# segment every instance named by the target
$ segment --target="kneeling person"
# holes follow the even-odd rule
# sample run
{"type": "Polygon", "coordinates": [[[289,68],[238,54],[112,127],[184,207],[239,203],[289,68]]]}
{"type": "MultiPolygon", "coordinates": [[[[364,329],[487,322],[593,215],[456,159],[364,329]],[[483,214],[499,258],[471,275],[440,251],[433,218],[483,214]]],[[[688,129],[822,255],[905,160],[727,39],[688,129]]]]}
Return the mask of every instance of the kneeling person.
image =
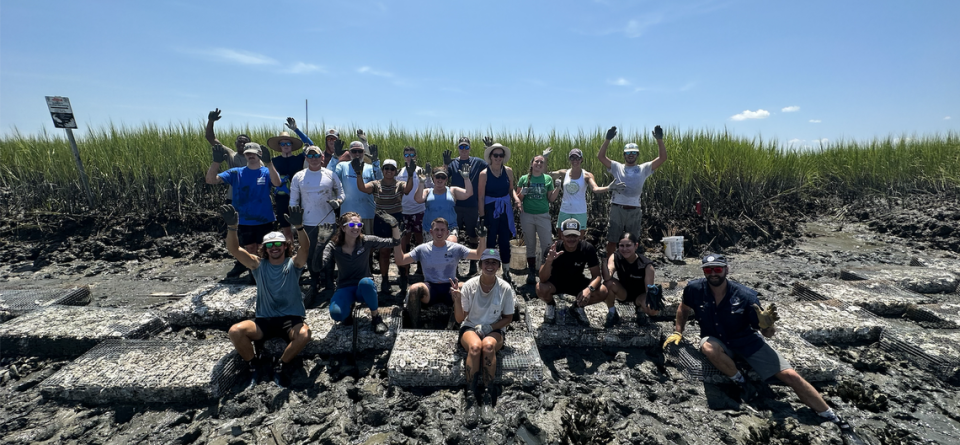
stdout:
{"type": "MultiPolygon", "coordinates": [[[[554,295],[559,294],[576,295],[576,302],[568,310],[568,314],[583,326],[589,326],[589,321],[583,308],[596,303],[606,302],[611,314],[616,314],[612,299],[608,299],[608,289],[601,284],[600,262],[595,247],[581,238],[581,225],[574,217],[561,222],[562,243],[554,242],[544,254],[544,262],[539,271],[540,282],[536,287],[537,297],[547,303],[544,323],[555,324],[556,306],[554,295]],[[584,268],[589,269],[591,275],[589,279],[584,276],[584,268]]],[[[608,314],[608,319],[612,316],[608,314]]]]}
{"type": "MultiPolygon", "coordinates": [[[[447,220],[441,217],[432,220],[430,229],[431,242],[418,245],[408,253],[403,253],[400,245],[394,248],[395,263],[400,267],[419,261],[424,271],[424,282],[412,285],[409,290],[406,311],[410,319],[410,326],[416,330],[419,323],[419,313],[422,305],[444,304],[453,306],[450,280],[456,278],[458,263],[461,259],[478,260],[482,252],[447,240],[449,233],[447,220]]],[[[486,227],[478,228],[477,233],[482,241],[486,236],[486,227]]]]}
{"type": "Polygon", "coordinates": [[[227,250],[239,261],[249,269],[255,278],[257,288],[255,318],[235,324],[229,330],[229,337],[242,359],[248,363],[252,377],[251,384],[256,384],[261,377],[265,366],[251,342],[261,343],[273,337],[283,338],[288,343],[280,359],[275,375],[275,382],[282,387],[289,386],[292,372],[291,362],[310,340],[311,333],[308,325],[304,323],[305,310],[298,280],[306,264],[309,239],[303,228],[303,210],[299,207],[291,207],[286,219],[297,231],[301,247],[296,249],[291,240],[287,240],[281,232],[271,232],[264,236],[262,245],[257,256],[240,247],[237,234],[238,224],[238,214],[232,205],[225,205],[220,210],[228,227],[227,238],[227,250]]]}
{"type": "MultiPolygon", "coordinates": [[[[648,323],[648,316],[656,316],[662,308],[661,288],[654,284],[655,272],[652,261],[643,255],[637,253],[639,244],[636,236],[626,231],[618,242],[618,250],[607,259],[603,272],[604,279],[603,284],[617,301],[632,301],[635,306],[637,323],[642,326],[648,323]],[[617,273],[617,278],[613,278],[613,272],[617,273]]],[[[614,305],[612,315],[607,317],[607,328],[615,324],[620,320],[614,305]]]]}
{"type": "Polygon", "coordinates": [[[494,383],[497,366],[497,352],[503,347],[506,327],[512,320],[515,307],[515,296],[511,284],[496,276],[501,266],[500,255],[497,249],[492,248],[483,250],[480,257],[481,275],[470,279],[459,290],[455,281],[450,279],[451,291],[454,304],[454,313],[457,321],[462,323],[458,343],[468,352],[464,367],[469,391],[465,393],[467,425],[476,424],[477,414],[477,405],[482,405],[482,417],[485,423],[490,423],[495,415],[493,408],[501,391],[500,386],[494,383]],[[480,384],[482,368],[482,388],[480,384]]]}

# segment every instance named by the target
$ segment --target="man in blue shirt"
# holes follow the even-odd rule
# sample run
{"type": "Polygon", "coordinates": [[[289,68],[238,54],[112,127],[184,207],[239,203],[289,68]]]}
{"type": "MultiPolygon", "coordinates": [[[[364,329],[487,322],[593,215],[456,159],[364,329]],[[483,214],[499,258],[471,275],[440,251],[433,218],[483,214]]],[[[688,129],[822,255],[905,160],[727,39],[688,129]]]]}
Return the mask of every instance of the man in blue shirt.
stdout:
{"type": "MultiPolygon", "coordinates": [[[[345,198],[340,208],[341,214],[355,212],[359,214],[363,223],[364,234],[372,235],[375,206],[374,195],[361,192],[357,186],[356,174],[348,162],[343,162],[336,165],[334,173],[340,180],[344,190],[345,198]]],[[[362,159],[368,149],[373,163],[363,165],[362,178],[364,183],[384,178],[379,167],[378,150],[376,145],[366,145],[366,138],[361,129],[357,131],[358,135],[362,140],[350,142],[349,152],[352,159],[362,159]]]]}
{"type": "MultiPolygon", "coordinates": [[[[465,180],[460,174],[463,164],[470,164],[470,170],[469,176],[474,191],[478,190],[479,174],[487,167],[487,163],[481,158],[474,156],[470,156],[471,144],[469,138],[461,137],[458,142],[458,158],[452,160],[450,149],[443,152],[444,164],[447,168],[450,186],[465,188],[465,180]]],[[[472,249],[476,249],[478,245],[476,232],[479,214],[477,195],[476,193],[463,200],[456,200],[455,210],[457,217],[456,226],[465,234],[466,240],[465,244],[472,249]]],[[[477,261],[473,260],[470,263],[469,275],[477,274],[477,261]]],[[[483,140],[488,146],[493,144],[493,140],[488,137],[483,140]]],[[[434,172],[428,172],[428,176],[432,176],[434,172]]]]}
{"type": "Polygon", "coordinates": [[[688,317],[692,314],[699,321],[701,337],[699,341],[700,350],[715,367],[739,386],[742,400],[749,402],[759,394],[750,381],[746,380],[735,364],[734,357],[742,357],[763,380],[775,376],[792,388],[800,400],[824,418],[838,425],[842,432],[852,434],[852,427],[830,408],[816,389],[798,374],[763,338],[775,335],[774,323],[779,317],[774,303],[765,311],[760,308],[757,292],[740,284],[727,279],[728,269],[724,255],[708,253],[701,261],[705,278],[691,281],[684,289],[682,300],[677,312],[675,331],[664,343],[664,349],[671,343],[679,345],[688,317]]]}

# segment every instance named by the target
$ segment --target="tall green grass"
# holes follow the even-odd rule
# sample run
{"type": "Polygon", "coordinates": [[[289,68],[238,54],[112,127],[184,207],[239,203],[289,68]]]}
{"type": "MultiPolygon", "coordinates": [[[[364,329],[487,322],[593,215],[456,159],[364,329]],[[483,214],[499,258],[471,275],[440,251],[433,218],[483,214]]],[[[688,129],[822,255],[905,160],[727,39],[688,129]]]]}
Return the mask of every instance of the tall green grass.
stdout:
{"type": "MultiPolygon", "coordinates": [[[[718,131],[666,129],[665,138],[669,159],[646,184],[643,199],[655,203],[665,211],[689,211],[698,200],[726,213],[754,214],[776,199],[831,196],[852,197],[868,194],[935,193],[960,189],[960,135],[953,133],[914,137],[877,139],[867,142],[843,141],[809,150],[786,149],[775,140],[750,139],[718,131]]],[[[153,124],[130,128],[111,125],[93,129],[77,141],[99,212],[175,212],[216,207],[223,199],[224,187],[205,185],[203,176],[210,164],[210,151],[200,124],[178,124],[161,127],[153,124]]],[[[18,133],[0,139],[0,203],[5,211],[42,210],[61,212],[88,211],[70,146],[61,132],[24,136],[18,133]]],[[[568,167],[566,153],[575,146],[585,152],[584,168],[598,175],[598,183],[611,180],[596,157],[605,129],[587,131],[537,134],[530,130],[509,133],[477,132],[466,134],[473,142],[473,155],[483,156],[482,135],[490,135],[513,151],[510,164],[519,176],[526,173],[532,158],[549,145],[555,150],[548,160],[550,171],[568,167]]],[[[455,143],[461,134],[438,129],[410,131],[392,126],[386,129],[366,129],[371,142],[381,146],[381,158],[400,159],[403,145],[417,147],[421,163],[440,164],[444,149],[456,153],[455,143]]],[[[627,141],[640,143],[642,162],[657,157],[656,145],[650,133],[621,135],[610,144],[609,157],[622,161],[622,147],[627,141]]],[[[278,128],[217,128],[217,135],[229,146],[237,133],[246,133],[261,144],[282,129],[278,128]]],[[[341,135],[353,134],[355,129],[341,128],[341,135]]],[[[320,142],[323,134],[310,134],[320,142]]]]}

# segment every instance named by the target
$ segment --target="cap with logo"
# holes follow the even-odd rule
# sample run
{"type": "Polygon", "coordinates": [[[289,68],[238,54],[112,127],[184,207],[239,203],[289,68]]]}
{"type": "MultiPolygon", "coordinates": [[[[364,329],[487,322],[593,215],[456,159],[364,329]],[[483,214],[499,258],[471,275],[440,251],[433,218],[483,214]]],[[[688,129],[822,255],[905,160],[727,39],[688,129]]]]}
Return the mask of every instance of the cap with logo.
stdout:
{"type": "Polygon", "coordinates": [[[584,156],[582,152],[579,148],[575,148],[569,151],[568,158],[570,157],[577,156],[581,158],[584,156]]]}
{"type": "Polygon", "coordinates": [[[481,256],[480,260],[482,261],[488,259],[493,259],[499,261],[501,261],[499,250],[495,248],[488,248],[483,250],[481,256]]]}
{"type": "Polygon", "coordinates": [[[264,244],[270,242],[284,242],[286,241],[285,237],[282,232],[275,231],[271,232],[264,236],[263,241],[264,244]]]}
{"type": "Polygon", "coordinates": [[[727,266],[727,261],[724,256],[720,254],[708,253],[702,259],[702,266],[705,267],[719,266],[723,267],[727,266]]]}
{"type": "Polygon", "coordinates": [[[561,224],[562,235],[580,235],[581,226],[578,220],[574,218],[565,219],[561,224]]]}
{"type": "Polygon", "coordinates": [[[639,146],[635,143],[629,143],[625,145],[624,150],[623,148],[624,153],[632,152],[636,152],[639,153],[639,146]]]}
{"type": "Polygon", "coordinates": [[[339,139],[339,132],[335,129],[330,128],[332,129],[328,129],[325,133],[325,138],[328,137],[332,136],[338,139],[339,139]]]}
{"type": "Polygon", "coordinates": [[[461,137],[458,142],[458,146],[463,145],[465,145],[470,146],[471,144],[469,138],[465,137],[461,137]]]}

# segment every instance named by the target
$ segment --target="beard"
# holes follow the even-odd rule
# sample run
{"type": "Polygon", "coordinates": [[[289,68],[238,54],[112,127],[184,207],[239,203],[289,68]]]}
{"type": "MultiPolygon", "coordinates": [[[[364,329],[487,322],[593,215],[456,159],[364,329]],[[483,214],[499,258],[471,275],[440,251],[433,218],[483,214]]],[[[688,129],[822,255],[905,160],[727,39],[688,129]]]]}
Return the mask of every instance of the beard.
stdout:
{"type": "Polygon", "coordinates": [[[707,277],[707,281],[711,286],[716,287],[722,285],[725,281],[726,280],[725,276],[716,275],[712,275],[707,277]]]}

